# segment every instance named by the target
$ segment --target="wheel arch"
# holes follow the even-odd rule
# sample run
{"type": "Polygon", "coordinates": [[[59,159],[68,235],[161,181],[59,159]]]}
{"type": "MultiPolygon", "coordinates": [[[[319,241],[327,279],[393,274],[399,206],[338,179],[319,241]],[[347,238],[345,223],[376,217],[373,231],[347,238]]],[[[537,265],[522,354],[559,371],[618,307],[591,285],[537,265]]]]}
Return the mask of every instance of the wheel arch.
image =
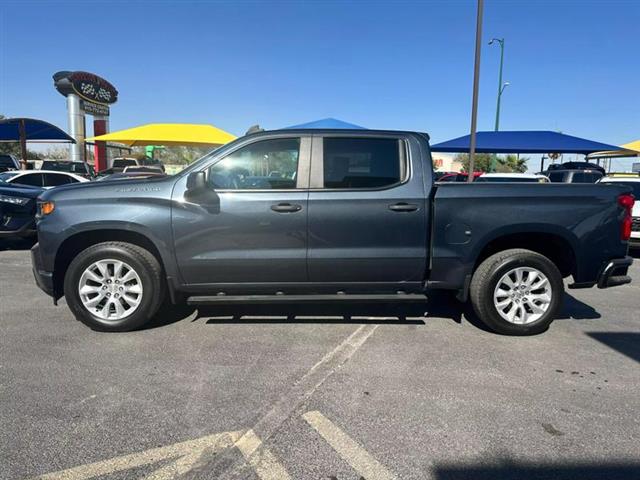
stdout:
{"type": "Polygon", "coordinates": [[[100,243],[114,241],[124,242],[136,245],[149,251],[159,262],[163,272],[163,276],[167,276],[167,263],[158,246],[149,236],[137,231],[123,228],[113,228],[91,229],[76,233],[70,236],[63,241],[57,250],[54,262],[53,282],[54,286],[54,291],[61,294],[63,290],[64,279],[69,265],[75,256],[85,249],[93,245],[100,243]]]}
{"type": "Polygon", "coordinates": [[[553,228],[546,227],[541,229],[537,228],[533,230],[520,230],[514,229],[502,232],[482,242],[475,257],[473,272],[487,258],[497,252],[509,249],[520,248],[533,251],[550,259],[559,269],[564,278],[576,273],[577,265],[576,249],[574,239],[569,238],[564,233],[553,228]]]}

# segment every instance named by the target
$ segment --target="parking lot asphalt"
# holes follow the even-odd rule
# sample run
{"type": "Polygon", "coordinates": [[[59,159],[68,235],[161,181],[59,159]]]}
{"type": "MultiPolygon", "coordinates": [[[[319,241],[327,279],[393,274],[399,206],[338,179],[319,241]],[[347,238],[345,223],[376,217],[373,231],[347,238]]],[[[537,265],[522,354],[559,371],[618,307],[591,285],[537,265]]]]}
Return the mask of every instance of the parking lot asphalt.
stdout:
{"type": "Polygon", "coordinates": [[[637,283],[613,289],[568,291],[561,316],[544,335],[517,338],[495,335],[480,328],[472,314],[447,295],[437,295],[426,305],[290,306],[164,311],[150,329],[114,335],[94,332],[73,318],[62,301],[58,308],[34,285],[27,243],[3,243],[0,251],[0,479],[46,478],[51,479],[181,478],[288,479],[381,479],[640,478],[640,259],[630,271],[637,283]]]}

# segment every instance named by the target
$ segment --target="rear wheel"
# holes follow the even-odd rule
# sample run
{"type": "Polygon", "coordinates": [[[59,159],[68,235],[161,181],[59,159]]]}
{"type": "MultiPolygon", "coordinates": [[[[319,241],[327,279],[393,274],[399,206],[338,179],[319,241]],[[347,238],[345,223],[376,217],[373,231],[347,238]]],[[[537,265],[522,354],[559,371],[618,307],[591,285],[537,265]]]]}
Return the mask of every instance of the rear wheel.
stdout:
{"type": "Polygon", "coordinates": [[[70,264],[65,277],[64,290],[67,303],[77,319],[94,329],[104,331],[126,331],[139,328],[151,319],[158,309],[164,297],[164,285],[158,260],[148,251],[138,246],[123,242],[104,242],[90,247],[80,253],[70,264]]]}
{"type": "Polygon", "coordinates": [[[473,275],[470,290],[470,296],[475,312],[488,327],[499,333],[510,335],[530,335],[544,332],[553,320],[561,304],[564,288],[561,275],[557,267],[546,257],[535,252],[522,249],[512,249],[494,254],[482,262],[473,275]]]}

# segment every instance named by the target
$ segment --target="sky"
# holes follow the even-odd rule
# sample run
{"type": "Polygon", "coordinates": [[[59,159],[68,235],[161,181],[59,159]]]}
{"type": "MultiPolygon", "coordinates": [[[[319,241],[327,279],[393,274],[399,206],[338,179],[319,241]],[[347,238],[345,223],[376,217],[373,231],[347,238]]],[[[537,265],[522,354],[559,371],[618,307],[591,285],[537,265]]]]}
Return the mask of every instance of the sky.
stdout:
{"type": "MultiPolygon", "coordinates": [[[[60,70],[84,70],[103,76],[119,90],[119,101],[111,108],[111,131],[155,122],[210,123],[239,136],[255,123],[271,130],[331,116],[370,128],[418,130],[429,133],[434,143],[469,133],[476,15],[476,1],[232,1],[28,1],[4,0],[0,5],[0,114],[41,118],[67,129],[66,105],[63,97],[53,88],[52,74],[60,70]]],[[[640,44],[640,0],[568,1],[485,0],[478,130],[493,130],[498,82],[499,46],[487,44],[492,37],[505,38],[504,80],[511,83],[502,95],[501,130],[554,130],[617,145],[640,138],[640,64],[637,60],[640,44]]]]}

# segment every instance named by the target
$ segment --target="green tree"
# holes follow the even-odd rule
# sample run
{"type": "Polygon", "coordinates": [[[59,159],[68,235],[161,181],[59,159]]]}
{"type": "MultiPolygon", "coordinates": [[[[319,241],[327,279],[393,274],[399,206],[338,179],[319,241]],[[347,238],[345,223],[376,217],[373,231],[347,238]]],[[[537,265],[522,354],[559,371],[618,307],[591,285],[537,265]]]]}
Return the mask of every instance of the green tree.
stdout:
{"type": "Polygon", "coordinates": [[[496,171],[500,173],[522,173],[526,172],[527,168],[527,161],[530,159],[527,157],[519,157],[514,154],[509,154],[504,157],[498,157],[498,163],[497,161],[496,171]]]}
{"type": "MultiPolygon", "coordinates": [[[[497,156],[496,163],[496,172],[501,173],[526,173],[528,157],[519,157],[513,154],[509,154],[505,156],[497,156]]],[[[476,171],[489,172],[491,168],[492,154],[484,153],[479,153],[475,155],[474,170],[476,171]]],[[[455,159],[463,164],[463,171],[469,171],[469,154],[465,153],[460,153],[456,155],[455,159]]]]}
{"type": "MultiPolygon", "coordinates": [[[[474,161],[474,171],[480,171],[485,172],[489,171],[491,162],[492,154],[482,153],[476,153],[474,161]]],[[[463,166],[462,170],[468,173],[469,169],[469,153],[460,153],[455,156],[455,160],[461,162],[463,166]]]]}

